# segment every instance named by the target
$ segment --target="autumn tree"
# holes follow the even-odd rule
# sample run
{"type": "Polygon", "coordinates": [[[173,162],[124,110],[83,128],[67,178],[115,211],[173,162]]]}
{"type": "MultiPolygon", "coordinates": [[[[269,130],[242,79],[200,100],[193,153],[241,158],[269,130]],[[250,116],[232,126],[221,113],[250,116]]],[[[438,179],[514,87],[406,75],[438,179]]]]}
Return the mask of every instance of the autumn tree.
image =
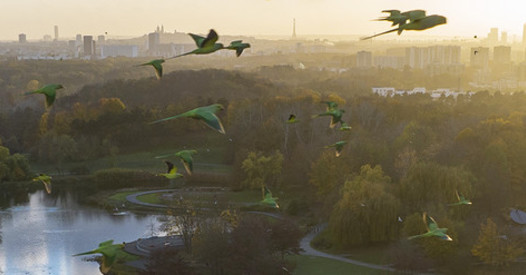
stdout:
{"type": "Polygon", "coordinates": [[[497,226],[489,217],[485,224],[481,224],[479,236],[477,241],[471,249],[472,254],[477,257],[485,263],[495,266],[507,266],[516,259],[524,254],[524,250],[511,240],[504,235],[501,235],[498,230],[497,226]]]}
{"type": "Polygon", "coordinates": [[[324,151],[316,161],[311,166],[311,170],[309,174],[310,179],[309,182],[317,188],[318,193],[321,197],[325,197],[326,195],[331,193],[335,190],[338,190],[345,182],[346,177],[350,175],[351,171],[348,167],[348,163],[342,159],[334,157],[334,152],[330,151],[324,151]]]}
{"type": "Polygon", "coordinates": [[[259,188],[263,185],[272,184],[277,184],[282,171],[283,155],[279,151],[275,151],[273,155],[268,156],[264,156],[261,152],[250,152],[247,157],[242,163],[241,169],[246,173],[246,178],[243,182],[243,186],[250,188],[259,188]]]}
{"type": "Polygon", "coordinates": [[[30,169],[28,160],[25,156],[17,153],[15,154],[10,154],[10,150],[6,147],[0,146],[0,182],[6,180],[10,181],[15,180],[15,181],[27,179],[30,175],[30,169]]]}

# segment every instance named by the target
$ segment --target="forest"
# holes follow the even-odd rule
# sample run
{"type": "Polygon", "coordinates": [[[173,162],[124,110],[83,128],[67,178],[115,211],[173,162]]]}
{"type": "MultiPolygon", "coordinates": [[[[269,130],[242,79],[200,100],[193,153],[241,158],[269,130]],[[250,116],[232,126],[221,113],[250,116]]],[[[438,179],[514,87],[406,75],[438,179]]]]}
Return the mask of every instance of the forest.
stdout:
{"type": "MultiPolygon", "coordinates": [[[[167,73],[160,82],[148,72],[134,74],[101,67],[96,66],[88,64],[68,64],[70,87],[78,87],[77,91],[58,95],[54,107],[46,111],[43,97],[22,97],[22,90],[44,81],[60,81],[62,74],[25,75],[22,64],[0,70],[0,97],[3,102],[0,114],[0,185],[29,180],[34,176],[33,164],[48,164],[57,175],[88,175],[97,173],[86,161],[163,148],[205,147],[222,151],[217,162],[232,167],[224,183],[236,190],[257,189],[263,183],[277,193],[290,195],[280,210],[305,223],[328,222],[328,228],[313,242],[316,247],[330,251],[344,251],[352,248],[388,244],[395,255],[394,266],[402,270],[424,271],[434,268],[442,272],[467,273],[480,261],[502,271],[525,256],[526,245],[522,227],[509,219],[510,208],[526,210],[526,93],[518,92],[507,94],[486,91],[434,100],[428,95],[382,97],[371,94],[371,86],[435,86],[454,81],[452,76],[427,76],[420,71],[394,77],[392,71],[380,70],[364,74],[351,71],[343,73],[296,69],[292,66],[270,65],[251,70],[183,69],[167,73]],[[221,103],[226,108],[217,113],[227,133],[223,136],[190,119],[182,119],[156,124],[150,122],[213,103],[221,103]],[[448,242],[434,238],[406,239],[427,231],[422,219],[423,212],[432,216],[454,241],[448,242]],[[349,132],[329,127],[330,117],[312,117],[326,111],[326,101],[335,102],[344,112],[342,119],[352,128],[349,132]],[[74,74],[75,66],[93,66],[88,76],[74,74]],[[325,148],[338,141],[347,141],[338,158],[333,148],[325,148]],[[472,205],[450,205],[458,202],[457,193],[470,200],[472,205]],[[286,123],[291,114],[296,115],[297,123],[286,123]]],[[[247,222],[240,224],[238,238],[247,238],[246,231],[257,225],[247,222]]],[[[196,245],[195,251],[203,251],[203,239],[212,242],[213,235],[204,236],[196,245]]],[[[219,260],[213,265],[225,267],[230,259],[219,260]]],[[[122,188],[125,182],[105,188],[122,188]]],[[[207,228],[209,234],[217,234],[218,230],[207,228]]],[[[118,168],[114,163],[106,168],[118,168]]]]}

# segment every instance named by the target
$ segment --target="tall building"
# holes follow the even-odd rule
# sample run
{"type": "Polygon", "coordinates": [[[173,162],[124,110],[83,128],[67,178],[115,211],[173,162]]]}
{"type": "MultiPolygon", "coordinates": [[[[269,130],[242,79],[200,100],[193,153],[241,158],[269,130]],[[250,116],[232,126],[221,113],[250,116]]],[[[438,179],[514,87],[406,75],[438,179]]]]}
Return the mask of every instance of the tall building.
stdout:
{"type": "Polygon", "coordinates": [[[425,61],[425,65],[430,64],[447,65],[456,64],[460,64],[460,53],[461,51],[460,46],[432,46],[427,48],[427,51],[425,61]]]}
{"type": "Polygon", "coordinates": [[[93,36],[89,35],[86,35],[83,37],[84,41],[84,56],[91,56],[94,54],[93,41],[93,36]]]}
{"type": "Polygon", "coordinates": [[[489,48],[485,47],[478,47],[476,48],[471,48],[470,59],[470,65],[474,67],[479,67],[484,69],[488,68],[489,62],[489,48]]]}
{"type": "Polygon", "coordinates": [[[372,66],[372,53],[369,51],[358,51],[356,57],[356,66],[359,67],[364,68],[368,68],[372,66]]]}
{"type": "Polygon", "coordinates": [[[508,40],[508,36],[507,32],[501,32],[501,42],[502,44],[506,44],[508,40]]]}
{"type": "Polygon", "coordinates": [[[526,44],[526,22],[523,26],[523,44],[526,44]]]}
{"type": "Polygon", "coordinates": [[[424,68],[426,63],[425,60],[425,56],[426,50],[425,48],[415,47],[405,48],[405,60],[406,58],[405,64],[412,68],[416,68],[420,69],[424,68]]]}
{"type": "Polygon", "coordinates": [[[488,35],[488,42],[494,44],[496,44],[498,41],[498,28],[492,28],[491,27],[490,32],[488,35]]]}
{"type": "Polygon", "coordinates": [[[138,55],[138,46],[134,45],[104,45],[100,47],[101,49],[101,56],[102,58],[111,57],[116,57],[120,56],[129,57],[137,57],[138,55]]]}
{"type": "Polygon", "coordinates": [[[19,39],[19,43],[25,43],[27,42],[26,35],[27,34],[22,33],[18,35],[19,39]]]}
{"type": "Polygon", "coordinates": [[[494,47],[494,52],[493,59],[494,63],[499,64],[509,64],[511,61],[511,47],[507,46],[496,46],[498,47],[494,47]]]}
{"type": "Polygon", "coordinates": [[[388,68],[399,69],[403,69],[405,61],[405,57],[401,56],[390,55],[386,55],[384,56],[374,56],[374,66],[380,68],[388,68]]]}
{"type": "Polygon", "coordinates": [[[160,44],[160,34],[157,32],[153,32],[148,34],[148,50],[150,54],[151,55],[155,55],[155,53],[159,44],[160,44]]]}
{"type": "Polygon", "coordinates": [[[56,24],[54,27],[54,40],[57,41],[58,41],[59,35],[58,27],[56,24]]]}
{"type": "Polygon", "coordinates": [[[104,44],[105,40],[105,36],[103,35],[99,35],[97,38],[97,43],[100,45],[104,44]]]}
{"type": "Polygon", "coordinates": [[[293,20],[293,26],[292,39],[296,39],[296,28],[295,17],[293,20]]]}
{"type": "Polygon", "coordinates": [[[81,34],[77,34],[76,37],[75,42],[76,40],[76,46],[78,46],[82,45],[82,36],[81,34]]]}

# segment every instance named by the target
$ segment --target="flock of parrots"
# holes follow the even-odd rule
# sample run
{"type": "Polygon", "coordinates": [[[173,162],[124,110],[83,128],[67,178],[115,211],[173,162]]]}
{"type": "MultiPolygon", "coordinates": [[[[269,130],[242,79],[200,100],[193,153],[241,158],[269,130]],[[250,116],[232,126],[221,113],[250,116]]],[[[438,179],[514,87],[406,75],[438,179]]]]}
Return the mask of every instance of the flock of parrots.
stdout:
{"type": "MultiPolygon", "coordinates": [[[[368,39],[396,31],[399,35],[405,30],[425,30],[447,22],[446,17],[438,15],[431,15],[427,16],[425,10],[414,10],[403,12],[396,10],[384,10],[389,16],[379,18],[374,20],[392,22],[392,26],[399,27],[377,34],[360,39],[368,39]]],[[[167,60],[193,54],[199,55],[212,53],[222,49],[235,50],[237,58],[242,54],[244,49],[252,47],[249,43],[245,43],[241,40],[232,41],[227,47],[217,41],[219,36],[212,28],[206,37],[189,33],[197,46],[195,50],[164,59],[155,59],[136,66],[152,66],[158,79],[162,79],[163,73],[162,63],[167,60]]],[[[209,106],[199,107],[177,115],[161,119],[150,123],[154,124],[182,117],[186,117],[200,120],[208,126],[222,134],[225,134],[225,130],[220,120],[215,113],[225,108],[220,104],[213,104],[209,106]]],[[[115,260],[117,252],[123,248],[124,244],[113,244],[113,239],[99,244],[99,248],[73,256],[101,253],[103,256],[100,270],[104,273],[108,272],[115,260]]],[[[339,123],[339,131],[348,131],[352,128],[341,119],[346,110],[339,109],[337,103],[330,101],[323,101],[327,106],[326,112],[311,117],[313,118],[331,116],[329,127],[333,128],[339,123]]],[[[452,241],[451,237],[446,234],[448,228],[439,228],[437,222],[428,214],[423,212],[423,221],[427,229],[426,233],[409,237],[409,240],[424,237],[437,237],[443,240],[452,241]]],[[[188,175],[193,173],[193,155],[198,152],[194,150],[183,150],[172,154],[154,157],[164,159],[172,157],[177,157],[181,160],[188,175]]],[[[24,94],[43,94],[46,99],[46,111],[54,103],[57,90],[64,87],[60,84],[50,84],[38,89],[24,94]]],[[[278,202],[266,185],[262,185],[263,200],[259,203],[275,208],[279,208],[278,202]]],[[[174,179],[182,176],[172,162],[164,160],[168,168],[167,173],[156,174],[169,179],[174,179]]],[[[40,174],[32,180],[43,183],[47,193],[51,193],[51,176],[40,174]]],[[[324,148],[334,148],[336,152],[336,157],[339,157],[347,141],[341,140],[324,148]]],[[[463,205],[471,205],[470,201],[457,192],[458,202],[450,204],[450,206],[463,205]]],[[[294,113],[290,115],[286,123],[291,124],[299,122],[294,113]]]]}

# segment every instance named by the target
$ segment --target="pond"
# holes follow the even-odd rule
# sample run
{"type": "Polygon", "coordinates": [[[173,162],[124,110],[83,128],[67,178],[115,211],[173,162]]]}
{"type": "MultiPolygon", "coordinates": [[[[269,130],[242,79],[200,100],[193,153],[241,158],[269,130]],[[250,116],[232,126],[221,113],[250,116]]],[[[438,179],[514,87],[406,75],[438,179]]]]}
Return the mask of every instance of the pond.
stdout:
{"type": "Polygon", "coordinates": [[[100,274],[98,262],[83,261],[86,256],[72,257],[73,254],[89,251],[97,247],[100,242],[113,239],[115,243],[130,242],[140,238],[160,235],[156,229],[160,227],[159,216],[153,215],[137,215],[132,213],[125,215],[114,215],[103,210],[77,203],[78,194],[71,192],[65,192],[57,196],[51,196],[42,191],[38,191],[28,195],[28,200],[24,202],[9,202],[6,207],[0,209],[0,274],[100,274]]]}

